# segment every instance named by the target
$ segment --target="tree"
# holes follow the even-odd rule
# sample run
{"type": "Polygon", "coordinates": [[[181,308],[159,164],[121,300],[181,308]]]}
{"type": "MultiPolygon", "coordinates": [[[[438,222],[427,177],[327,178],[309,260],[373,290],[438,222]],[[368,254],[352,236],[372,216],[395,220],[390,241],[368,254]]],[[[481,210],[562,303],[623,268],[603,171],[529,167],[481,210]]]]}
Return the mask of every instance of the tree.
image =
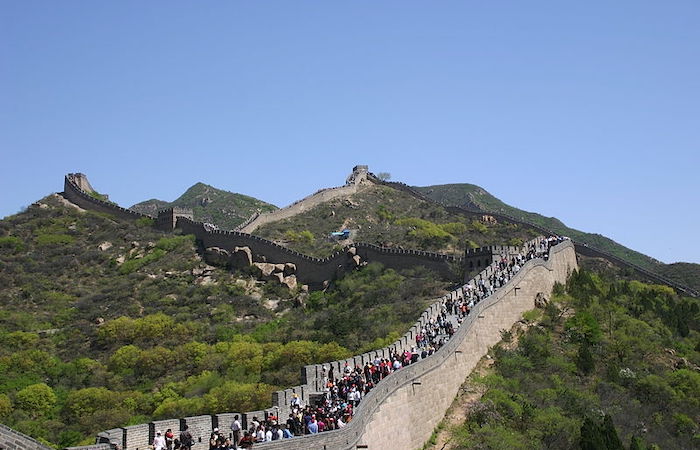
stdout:
{"type": "Polygon", "coordinates": [[[592,419],[587,417],[582,424],[580,432],[580,444],[581,450],[607,450],[600,425],[592,419]]]}
{"type": "Polygon", "coordinates": [[[586,375],[590,374],[594,370],[595,366],[595,362],[593,356],[587,343],[583,342],[579,345],[578,353],[576,360],[576,365],[580,372],[586,375]]]}
{"type": "Polygon", "coordinates": [[[604,417],[602,429],[605,443],[608,450],[624,450],[614,425],[612,421],[612,417],[607,413],[604,417]]]}
{"type": "Polygon", "coordinates": [[[379,180],[384,181],[389,181],[391,178],[391,174],[387,172],[379,172],[376,176],[379,180]]]}
{"type": "Polygon", "coordinates": [[[12,411],[13,407],[12,408],[12,403],[9,397],[4,394],[0,394],[0,419],[4,419],[8,417],[12,411]]]}
{"type": "Polygon", "coordinates": [[[605,414],[603,421],[600,423],[590,418],[585,419],[581,427],[581,432],[580,445],[582,450],[624,450],[613,423],[610,415],[605,414]]]}
{"type": "Polygon", "coordinates": [[[56,405],[57,397],[52,388],[44,383],[39,383],[28,386],[17,393],[16,398],[16,403],[19,408],[27,412],[34,418],[45,415],[56,405]]]}
{"type": "Polygon", "coordinates": [[[642,441],[639,437],[633,435],[631,438],[630,447],[629,445],[629,450],[644,450],[645,448],[642,441]]]}

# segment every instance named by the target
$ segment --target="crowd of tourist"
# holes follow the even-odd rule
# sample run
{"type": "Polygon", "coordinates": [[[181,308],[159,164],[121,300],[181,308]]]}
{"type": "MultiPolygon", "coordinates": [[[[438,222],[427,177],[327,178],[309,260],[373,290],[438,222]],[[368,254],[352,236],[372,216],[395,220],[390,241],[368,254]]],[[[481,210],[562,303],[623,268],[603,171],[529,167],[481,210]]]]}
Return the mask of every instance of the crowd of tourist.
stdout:
{"type": "MultiPolygon", "coordinates": [[[[247,429],[243,429],[238,414],[230,426],[231,432],[227,437],[218,427],[211,433],[209,450],[227,450],[241,448],[250,448],[256,443],[267,442],[340,429],[352,420],[354,410],[362,400],[380,381],[404,367],[431,356],[449,340],[476,304],[488,297],[511,280],[527,261],[536,258],[548,258],[549,248],[567,239],[554,236],[529,244],[524,253],[495,256],[486,277],[482,276],[461,286],[457,298],[443,301],[440,312],[420,328],[415,337],[415,345],[402,351],[391,351],[387,359],[378,357],[361,365],[352,366],[346,362],[340,373],[335,373],[333,366],[322,366],[324,393],[312,404],[304,404],[296,393],[291,397],[289,417],[282,423],[274,413],[267,414],[265,418],[252,417],[247,429]]],[[[185,444],[188,438],[183,434],[176,440],[169,429],[162,437],[159,433],[154,442],[154,450],[190,449],[185,444]]]]}

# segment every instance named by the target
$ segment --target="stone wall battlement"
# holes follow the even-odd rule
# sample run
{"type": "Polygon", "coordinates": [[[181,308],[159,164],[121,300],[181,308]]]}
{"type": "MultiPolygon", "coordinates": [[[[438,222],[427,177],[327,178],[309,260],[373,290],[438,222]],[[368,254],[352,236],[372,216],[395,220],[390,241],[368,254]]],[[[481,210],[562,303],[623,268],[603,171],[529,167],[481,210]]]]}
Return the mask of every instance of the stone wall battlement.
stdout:
{"type": "Polygon", "coordinates": [[[98,199],[92,196],[81,188],[76,182],[76,178],[88,180],[83,174],[67,174],[64,180],[64,189],[63,196],[68,200],[82,208],[102,212],[113,214],[121,218],[129,220],[135,220],[146,217],[153,218],[153,217],[124,208],[116,204],[98,199]]]}
{"type": "MultiPolygon", "coordinates": [[[[533,308],[537,294],[549,294],[555,282],[565,282],[566,278],[577,266],[573,244],[568,240],[550,249],[549,260],[535,259],[526,262],[521,270],[505,285],[475,306],[450,340],[433,355],[401,369],[383,380],[365,396],[356,410],[352,421],[343,429],[268,443],[256,444],[255,448],[268,449],[317,450],[326,449],[385,448],[408,449],[421,447],[444,414],[465,378],[488,349],[499,341],[501,330],[510,328],[521,316],[523,312],[533,308]]],[[[377,357],[385,358],[392,352],[410,348],[417,333],[426,322],[438,315],[445,300],[459,298],[459,290],[455,290],[438,299],[423,312],[417,322],[405,335],[390,346],[343,360],[305,367],[302,373],[302,385],[274,393],[270,410],[275,409],[278,416],[286,418],[293,393],[298,395],[307,403],[312,393],[321,392],[322,366],[332,366],[339,374],[344,364],[361,365],[377,357]]],[[[177,433],[186,423],[198,441],[193,450],[206,450],[208,434],[215,426],[227,430],[234,413],[172,419],[105,431],[98,436],[98,441],[122,445],[124,450],[144,449],[152,439],[156,429],[172,428],[177,433]]],[[[266,417],[266,411],[253,411],[240,414],[244,428],[253,416],[266,417]]],[[[491,266],[477,276],[486,278],[495,269],[491,266]]]]}

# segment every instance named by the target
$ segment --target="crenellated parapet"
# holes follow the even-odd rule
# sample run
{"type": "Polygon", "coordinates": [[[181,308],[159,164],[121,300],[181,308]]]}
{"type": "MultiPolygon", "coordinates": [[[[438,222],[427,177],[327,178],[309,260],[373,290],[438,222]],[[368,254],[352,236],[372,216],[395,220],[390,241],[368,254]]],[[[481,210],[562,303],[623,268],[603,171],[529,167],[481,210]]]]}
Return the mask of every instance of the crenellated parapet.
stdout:
{"type": "Polygon", "coordinates": [[[178,218],[193,220],[193,212],[191,208],[170,207],[158,211],[156,222],[156,228],[162,231],[173,231],[176,227],[178,218]]]}
{"type": "MultiPolygon", "coordinates": [[[[578,267],[573,244],[568,240],[551,248],[548,260],[532,259],[505,285],[477,304],[450,340],[433,355],[392,373],[367,394],[354,412],[353,418],[344,429],[254,445],[260,449],[286,449],[303,450],[343,449],[369,448],[420,448],[427,439],[448,408],[464,380],[484,354],[501,339],[501,330],[510,329],[523,313],[535,307],[535,298],[539,295],[548,295],[556,282],[563,283],[571,272],[578,267]]],[[[278,417],[286,417],[289,413],[292,396],[297,395],[305,404],[311,401],[323,391],[324,370],[333,367],[335,373],[341,373],[346,363],[354,367],[410,348],[422,327],[438,316],[445,301],[459,299],[462,293],[459,288],[439,298],[424,311],[413,326],[400,338],[389,346],[341,360],[306,366],[302,369],[301,385],[273,393],[271,407],[266,410],[209,415],[165,420],[104,431],[98,435],[98,442],[118,444],[127,450],[146,447],[152,440],[156,429],[171,428],[178,433],[186,424],[194,434],[196,443],[192,450],[206,450],[208,433],[215,427],[226,430],[235,414],[239,414],[244,429],[255,415],[261,419],[274,411],[278,417]]],[[[496,268],[492,264],[471,281],[490,276],[496,268]]]]}
{"type": "Polygon", "coordinates": [[[121,207],[117,204],[100,199],[90,194],[95,192],[84,174],[78,173],[72,173],[65,176],[64,181],[64,190],[62,194],[66,199],[82,208],[112,214],[120,218],[128,220],[136,220],[146,217],[151,218],[153,217],[143,214],[121,207]],[[82,189],[85,188],[90,190],[82,189]]]}

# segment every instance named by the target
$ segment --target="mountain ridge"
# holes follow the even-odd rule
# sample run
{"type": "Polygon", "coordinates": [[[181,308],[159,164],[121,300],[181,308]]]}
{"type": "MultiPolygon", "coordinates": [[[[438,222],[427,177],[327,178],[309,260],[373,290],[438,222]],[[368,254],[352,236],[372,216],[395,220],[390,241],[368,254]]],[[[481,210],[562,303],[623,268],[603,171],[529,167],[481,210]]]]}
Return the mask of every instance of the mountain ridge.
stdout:
{"type": "Polygon", "coordinates": [[[158,210],[171,207],[189,208],[193,210],[194,220],[212,223],[223,229],[233,229],[245,221],[252,215],[257,212],[275,211],[279,207],[245,194],[235,193],[217,188],[202,182],[197,182],[186,190],[185,192],[172,202],[156,199],[146,200],[133,205],[128,209],[153,216],[157,215],[158,210]]]}

